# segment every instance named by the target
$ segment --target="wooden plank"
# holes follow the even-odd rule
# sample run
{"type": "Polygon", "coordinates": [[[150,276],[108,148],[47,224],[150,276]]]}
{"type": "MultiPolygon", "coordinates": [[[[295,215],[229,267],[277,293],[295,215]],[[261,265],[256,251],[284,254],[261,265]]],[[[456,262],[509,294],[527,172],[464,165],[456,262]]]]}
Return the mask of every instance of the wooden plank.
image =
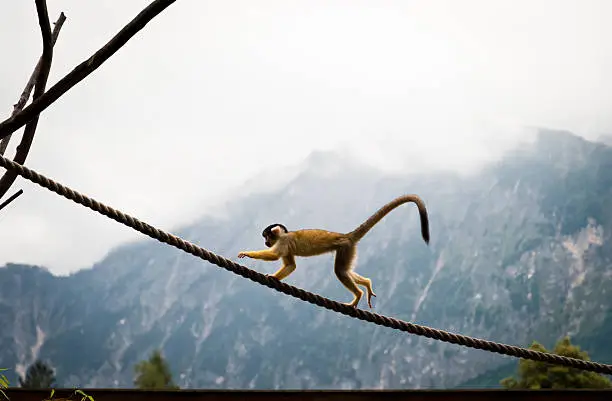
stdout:
{"type": "MultiPolygon", "coordinates": [[[[401,400],[418,401],[464,401],[509,401],[513,400],[530,401],[560,401],[564,400],[573,401],[612,401],[612,390],[543,390],[539,391],[509,390],[403,390],[325,391],[309,390],[305,391],[291,390],[274,391],[256,390],[191,390],[169,391],[147,391],[132,389],[83,389],[87,394],[93,396],[96,401],[156,401],[171,400],[208,401],[338,401],[368,401],[381,399],[397,401],[401,400]]],[[[41,401],[47,399],[51,390],[33,390],[17,388],[12,388],[6,391],[10,401],[41,401]]],[[[74,391],[71,389],[56,389],[55,399],[69,396],[74,391]]],[[[80,401],[80,397],[75,396],[71,399],[80,401]]]]}

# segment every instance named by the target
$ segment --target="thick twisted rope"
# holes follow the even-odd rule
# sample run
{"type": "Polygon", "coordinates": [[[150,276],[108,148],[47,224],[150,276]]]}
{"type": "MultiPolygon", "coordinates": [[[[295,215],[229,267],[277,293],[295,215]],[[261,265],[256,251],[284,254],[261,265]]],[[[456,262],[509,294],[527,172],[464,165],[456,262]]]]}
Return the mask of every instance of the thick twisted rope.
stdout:
{"type": "Polygon", "coordinates": [[[290,285],[250,269],[195,245],[176,236],[172,235],[62,185],[0,155],[0,165],[15,172],[25,178],[64,197],[89,208],[161,242],[168,244],[248,279],[260,284],[305,301],[348,316],[405,332],[463,346],[516,357],[555,364],[606,374],[612,374],[612,365],[604,364],[551,354],[462,335],[415,324],[351,307],[342,303],[325,298],[321,296],[290,285]]]}

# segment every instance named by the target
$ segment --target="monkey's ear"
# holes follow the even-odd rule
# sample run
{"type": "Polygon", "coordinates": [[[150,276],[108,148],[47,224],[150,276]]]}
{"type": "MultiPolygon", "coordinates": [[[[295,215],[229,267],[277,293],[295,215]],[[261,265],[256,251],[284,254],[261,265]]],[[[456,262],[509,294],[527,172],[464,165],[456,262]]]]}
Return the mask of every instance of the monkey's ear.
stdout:
{"type": "Polygon", "coordinates": [[[279,235],[283,233],[285,231],[279,225],[275,225],[271,230],[275,235],[279,235]]]}

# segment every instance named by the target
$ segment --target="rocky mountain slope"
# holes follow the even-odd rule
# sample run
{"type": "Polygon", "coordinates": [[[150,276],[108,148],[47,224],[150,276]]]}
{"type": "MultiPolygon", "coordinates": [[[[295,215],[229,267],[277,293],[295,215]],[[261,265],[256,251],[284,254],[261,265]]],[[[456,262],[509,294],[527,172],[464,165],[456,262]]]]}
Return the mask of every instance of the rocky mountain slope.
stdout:
{"type": "MultiPolygon", "coordinates": [[[[372,230],[360,246],[357,270],[375,281],[375,311],[450,331],[525,346],[535,339],[549,346],[565,333],[577,337],[595,360],[612,362],[612,354],[605,345],[612,327],[611,281],[612,185],[612,148],[562,132],[543,131],[535,143],[519,147],[501,161],[470,177],[441,174],[410,176],[387,176],[353,162],[334,158],[333,154],[315,153],[282,190],[247,196],[228,205],[226,216],[202,219],[175,233],[214,252],[234,259],[239,250],[262,248],[260,229],[273,222],[282,222],[290,228],[319,227],[348,232],[390,198],[406,192],[422,194],[430,211],[432,241],[428,248],[419,237],[418,213],[412,204],[397,209],[372,230]]],[[[67,277],[55,277],[42,268],[12,264],[0,269],[0,365],[21,371],[37,356],[52,361],[61,386],[131,387],[134,363],[147,357],[151,350],[161,346],[181,388],[414,388],[493,384],[514,359],[416,337],[347,318],[286,296],[243,279],[161,243],[145,240],[117,248],[95,266],[67,277]]],[[[334,277],[332,256],[298,260],[298,269],[287,281],[334,299],[349,301],[350,295],[334,277]]],[[[262,272],[272,272],[278,264],[246,260],[246,264],[262,272]]]]}

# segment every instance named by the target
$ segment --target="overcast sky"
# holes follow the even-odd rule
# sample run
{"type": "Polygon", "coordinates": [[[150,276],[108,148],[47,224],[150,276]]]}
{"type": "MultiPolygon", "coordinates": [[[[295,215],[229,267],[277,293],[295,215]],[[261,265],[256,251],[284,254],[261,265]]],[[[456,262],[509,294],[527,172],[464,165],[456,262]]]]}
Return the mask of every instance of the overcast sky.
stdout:
{"type": "MultiPolygon", "coordinates": [[[[179,0],[150,23],[110,60],[43,113],[27,164],[39,172],[167,230],[190,221],[224,199],[227,192],[260,171],[298,163],[312,150],[346,147],[363,159],[384,168],[404,168],[400,157],[411,152],[429,156],[429,166],[467,171],[494,157],[526,136],[523,126],[544,126],[567,129],[590,138],[612,132],[612,29],[610,0],[397,0],[315,0],[287,1],[179,0]]],[[[0,213],[0,262],[41,263],[60,275],[93,264],[116,244],[143,236],[19,178],[11,193],[22,187],[26,193],[0,213]]],[[[48,1],[52,22],[64,11],[68,18],[57,41],[48,87],[93,53],[150,2],[141,0],[85,2],[81,0],[48,1]]],[[[7,0],[0,7],[0,104],[7,118],[42,51],[34,1],[7,0]]],[[[6,154],[13,157],[16,139],[6,154]]]]}

